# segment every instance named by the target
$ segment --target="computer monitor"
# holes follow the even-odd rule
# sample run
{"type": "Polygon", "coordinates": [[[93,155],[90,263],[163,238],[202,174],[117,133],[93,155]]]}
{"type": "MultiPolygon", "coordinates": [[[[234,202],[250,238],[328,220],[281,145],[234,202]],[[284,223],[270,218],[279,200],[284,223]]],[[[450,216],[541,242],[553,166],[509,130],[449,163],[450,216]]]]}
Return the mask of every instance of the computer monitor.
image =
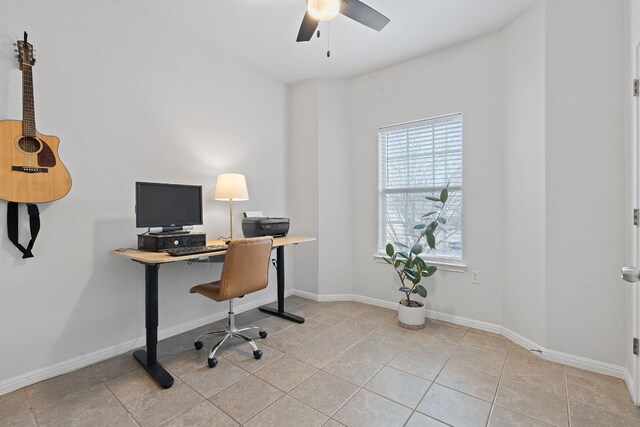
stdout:
{"type": "Polygon", "coordinates": [[[141,182],[136,182],[136,204],[135,208],[136,216],[136,228],[148,227],[151,232],[169,232],[183,229],[184,226],[201,225],[203,221],[202,196],[202,187],[193,185],[141,182]]]}

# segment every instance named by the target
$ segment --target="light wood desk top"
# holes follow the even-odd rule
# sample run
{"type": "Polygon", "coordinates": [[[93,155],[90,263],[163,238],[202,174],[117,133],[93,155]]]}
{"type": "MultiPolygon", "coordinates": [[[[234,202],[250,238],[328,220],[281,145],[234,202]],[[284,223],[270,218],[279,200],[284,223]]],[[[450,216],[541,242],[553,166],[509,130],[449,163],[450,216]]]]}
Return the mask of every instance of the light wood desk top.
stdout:
{"type": "MultiPolygon", "coordinates": [[[[124,249],[113,250],[112,253],[123,256],[135,261],[146,264],[160,264],[197,259],[203,257],[220,256],[225,254],[227,250],[206,253],[194,254],[182,256],[172,256],[164,252],[158,252],[142,251],[137,249],[128,248],[124,249]]],[[[289,236],[279,237],[274,238],[273,245],[274,248],[282,246],[308,242],[317,240],[312,237],[289,236]]],[[[223,240],[210,240],[205,243],[208,245],[225,244],[223,240]]]]}

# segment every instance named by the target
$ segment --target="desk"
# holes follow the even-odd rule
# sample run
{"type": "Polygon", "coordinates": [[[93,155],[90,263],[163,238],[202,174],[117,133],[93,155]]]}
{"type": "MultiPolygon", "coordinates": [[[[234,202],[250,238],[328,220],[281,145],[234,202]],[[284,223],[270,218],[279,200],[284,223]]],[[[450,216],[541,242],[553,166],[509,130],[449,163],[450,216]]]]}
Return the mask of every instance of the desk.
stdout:
{"type": "MultiPolygon", "coordinates": [[[[224,255],[227,251],[221,251],[204,254],[198,254],[174,257],[162,252],[149,252],[132,249],[125,250],[115,250],[111,252],[145,265],[145,317],[146,339],[146,350],[138,350],[133,353],[134,357],[161,387],[168,388],[173,385],[174,379],[157,360],[158,295],[158,273],[160,265],[181,261],[187,261],[209,256],[216,257],[224,255]]],[[[276,248],[277,290],[278,309],[263,306],[259,308],[261,311],[300,323],[304,323],[304,318],[288,313],[284,309],[284,294],[285,286],[284,263],[284,246],[316,240],[315,238],[289,236],[285,237],[274,238],[273,247],[276,248]]],[[[207,245],[221,244],[221,241],[207,241],[207,245]]]]}

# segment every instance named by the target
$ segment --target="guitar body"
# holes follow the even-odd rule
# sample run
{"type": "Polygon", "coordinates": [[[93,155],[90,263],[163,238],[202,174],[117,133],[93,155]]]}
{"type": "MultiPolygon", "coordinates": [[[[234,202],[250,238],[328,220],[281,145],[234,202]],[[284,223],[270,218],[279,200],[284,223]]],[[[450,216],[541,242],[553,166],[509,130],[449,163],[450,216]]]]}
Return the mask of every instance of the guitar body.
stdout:
{"type": "Polygon", "coordinates": [[[29,203],[50,202],[64,197],[71,190],[71,178],[67,169],[58,157],[59,138],[52,136],[48,136],[35,132],[36,138],[23,136],[23,122],[15,120],[0,121],[0,199],[16,202],[29,203]]]}

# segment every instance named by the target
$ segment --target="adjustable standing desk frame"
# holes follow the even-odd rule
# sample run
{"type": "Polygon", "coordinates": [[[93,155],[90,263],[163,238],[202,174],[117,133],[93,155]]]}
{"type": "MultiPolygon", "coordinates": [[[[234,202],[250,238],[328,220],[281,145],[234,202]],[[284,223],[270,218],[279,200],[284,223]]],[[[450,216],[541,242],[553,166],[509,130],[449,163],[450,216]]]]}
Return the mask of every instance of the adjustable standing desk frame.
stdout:
{"type": "MultiPolygon", "coordinates": [[[[123,256],[144,265],[145,269],[145,317],[146,339],[146,350],[137,350],[133,353],[134,357],[160,386],[164,388],[169,388],[173,385],[174,379],[158,361],[157,355],[158,299],[158,278],[160,265],[174,262],[194,260],[203,257],[216,257],[223,256],[227,251],[219,251],[215,252],[174,257],[162,252],[148,252],[132,249],[124,251],[113,250],[114,254],[123,256]]],[[[261,311],[299,323],[304,323],[304,318],[284,311],[285,274],[284,269],[284,246],[316,240],[312,237],[284,237],[274,238],[273,246],[276,250],[277,288],[277,297],[278,305],[277,309],[265,306],[259,307],[261,311]]],[[[223,241],[208,241],[207,245],[219,244],[223,241]]]]}

